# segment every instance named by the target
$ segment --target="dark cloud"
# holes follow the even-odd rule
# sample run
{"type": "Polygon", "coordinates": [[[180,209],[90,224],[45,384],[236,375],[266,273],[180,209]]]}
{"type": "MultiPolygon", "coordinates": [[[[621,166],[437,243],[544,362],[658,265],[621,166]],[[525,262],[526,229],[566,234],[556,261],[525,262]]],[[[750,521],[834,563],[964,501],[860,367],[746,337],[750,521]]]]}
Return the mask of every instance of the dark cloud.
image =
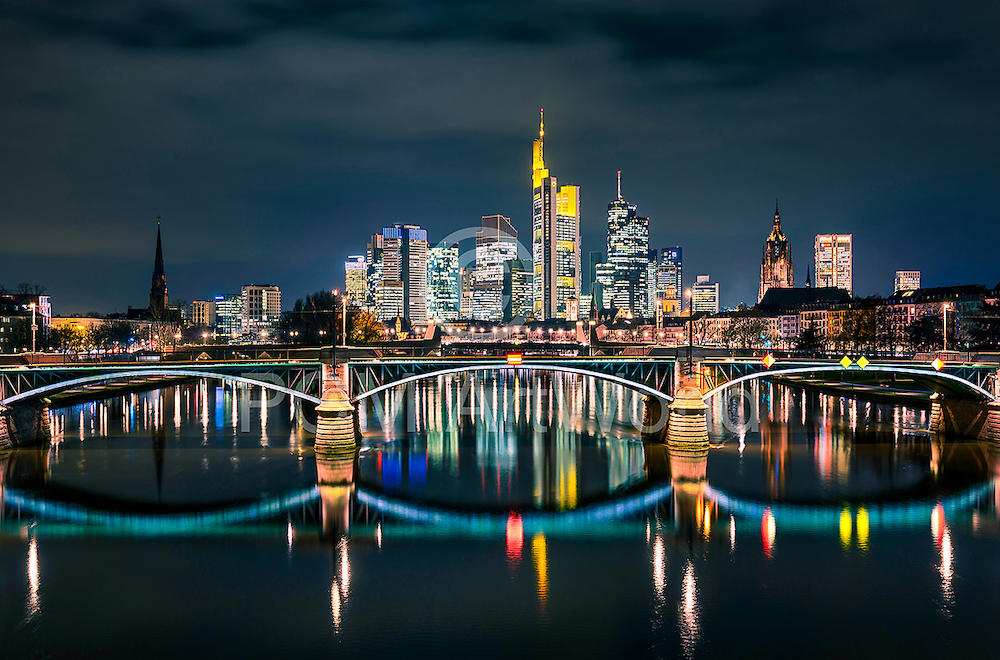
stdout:
{"type": "Polygon", "coordinates": [[[684,244],[690,273],[708,271],[720,279],[726,303],[752,298],[771,199],[780,194],[799,273],[803,275],[817,231],[854,231],[857,236],[857,280],[861,292],[886,291],[894,267],[923,267],[930,283],[1000,280],[995,263],[998,133],[995,127],[998,9],[997,3],[808,3],[765,0],[723,3],[541,2],[158,2],[28,0],[0,3],[0,117],[7,141],[0,155],[0,282],[39,281],[55,292],[57,309],[121,308],[146,297],[153,216],[164,215],[170,295],[192,299],[255,280],[275,280],[292,296],[341,281],[344,256],[362,250],[366,234],[391,221],[418,221],[439,237],[492,211],[506,212],[526,234],[528,154],[538,106],[546,106],[548,159],[559,179],[583,185],[584,251],[600,248],[616,168],[625,170],[625,190],[653,218],[654,245],[684,244]],[[120,295],[109,295],[108,263],[120,272],[120,295]],[[940,241],[941,227],[979,241],[940,241]],[[102,261],[90,272],[86,260],[102,261]]]}

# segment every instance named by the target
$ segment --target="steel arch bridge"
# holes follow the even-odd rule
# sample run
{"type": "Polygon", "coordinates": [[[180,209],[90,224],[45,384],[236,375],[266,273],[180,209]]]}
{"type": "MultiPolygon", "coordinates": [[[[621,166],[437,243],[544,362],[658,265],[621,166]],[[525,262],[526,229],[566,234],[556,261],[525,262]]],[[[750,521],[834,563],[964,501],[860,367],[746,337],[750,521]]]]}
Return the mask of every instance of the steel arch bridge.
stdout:
{"type": "Polygon", "coordinates": [[[937,393],[949,398],[969,399],[986,402],[997,401],[998,369],[996,365],[973,364],[945,364],[939,371],[930,365],[907,362],[868,362],[863,367],[854,362],[846,366],[833,361],[798,361],[784,360],[766,367],[761,360],[706,360],[699,364],[699,373],[705,392],[703,399],[708,400],[734,385],[755,380],[788,377],[807,380],[810,385],[838,385],[867,386],[890,393],[902,391],[905,385],[911,392],[915,388],[932,393],[937,393]]]}
{"type": "Polygon", "coordinates": [[[90,367],[69,367],[65,366],[0,369],[0,405],[6,406],[75,388],[111,382],[136,380],[147,381],[151,378],[165,377],[182,378],[208,378],[256,386],[316,404],[321,400],[323,381],[323,365],[319,363],[236,363],[181,364],[168,366],[135,366],[113,365],[90,367]]]}
{"type": "Polygon", "coordinates": [[[676,378],[677,362],[673,358],[660,360],[654,359],[606,358],[526,359],[520,364],[509,364],[506,360],[474,359],[412,359],[353,361],[346,364],[348,393],[353,402],[358,402],[395,387],[442,375],[484,372],[549,372],[582,375],[618,384],[644,394],[668,402],[673,400],[672,394],[676,378]]]}

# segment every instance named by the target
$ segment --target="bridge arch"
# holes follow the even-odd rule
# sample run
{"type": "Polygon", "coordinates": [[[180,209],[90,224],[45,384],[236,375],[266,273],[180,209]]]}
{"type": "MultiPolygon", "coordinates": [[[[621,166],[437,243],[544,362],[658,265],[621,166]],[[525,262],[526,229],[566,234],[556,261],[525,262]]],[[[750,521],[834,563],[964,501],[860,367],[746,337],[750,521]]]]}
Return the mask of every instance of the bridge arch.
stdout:
{"type": "Polygon", "coordinates": [[[252,385],[278,392],[316,404],[321,402],[320,398],[268,381],[230,374],[194,369],[164,368],[148,368],[144,369],[132,369],[76,378],[46,385],[10,396],[0,401],[0,405],[8,406],[15,403],[36,398],[82,385],[147,376],[170,376],[194,378],[209,378],[252,385]]]}
{"type": "Polygon", "coordinates": [[[518,371],[542,371],[568,373],[593,377],[597,379],[615,383],[636,391],[659,399],[668,403],[673,401],[673,397],[647,385],[614,375],[570,366],[554,364],[538,364],[524,363],[516,366],[504,363],[497,363],[465,365],[410,375],[400,379],[374,387],[352,398],[351,402],[356,403],[395,387],[430,378],[444,375],[484,371],[493,372],[513,370],[518,371]]]}
{"type": "Polygon", "coordinates": [[[952,385],[954,389],[972,394],[974,398],[993,402],[996,398],[992,393],[976,384],[958,376],[945,372],[891,365],[870,365],[863,369],[853,369],[832,365],[821,365],[772,370],[764,370],[738,377],[720,384],[703,395],[703,401],[707,402],[712,398],[730,387],[739,383],[780,376],[826,372],[848,373],[880,372],[918,376],[928,381],[935,381],[952,385]]]}

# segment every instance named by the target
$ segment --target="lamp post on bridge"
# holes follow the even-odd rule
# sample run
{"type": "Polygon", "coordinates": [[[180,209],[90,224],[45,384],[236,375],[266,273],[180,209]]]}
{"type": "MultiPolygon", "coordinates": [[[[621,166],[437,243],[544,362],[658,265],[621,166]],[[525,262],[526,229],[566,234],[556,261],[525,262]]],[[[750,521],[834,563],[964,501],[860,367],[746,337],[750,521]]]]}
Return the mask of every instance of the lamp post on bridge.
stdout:
{"type": "Polygon", "coordinates": [[[943,306],[943,351],[947,352],[947,314],[951,307],[950,303],[945,303],[943,306]]]}
{"type": "Polygon", "coordinates": [[[693,307],[692,290],[688,288],[685,292],[685,296],[688,300],[688,310],[689,314],[688,319],[689,338],[688,351],[688,374],[689,376],[693,375],[693,307]]]}

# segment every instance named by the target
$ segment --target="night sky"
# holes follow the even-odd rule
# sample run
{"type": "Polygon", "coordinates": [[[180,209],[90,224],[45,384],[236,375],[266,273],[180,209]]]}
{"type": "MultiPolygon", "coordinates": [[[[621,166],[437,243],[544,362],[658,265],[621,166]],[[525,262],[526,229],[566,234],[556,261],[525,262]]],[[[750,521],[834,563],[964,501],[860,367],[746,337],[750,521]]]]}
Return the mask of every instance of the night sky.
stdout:
{"type": "Polygon", "coordinates": [[[48,287],[57,314],[145,307],[150,284],[157,215],[161,216],[170,299],[201,299],[251,282],[280,284],[287,305],[311,290],[342,286],[344,257],[363,252],[367,234],[393,222],[420,223],[434,241],[495,211],[509,215],[528,243],[530,216],[530,149],[540,105],[546,109],[546,163],[561,182],[582,185],[583,253],[604,248],[607,204],[615,195],[615,170],[623,169],[623,194],[651,218],[651,246],[683,245],[686,279],[707,272],[720,282],[723,305],[756,300],[761,252],[777,195],[799,282],[803,282],[816,232],[855,233],[855,293],[890,293],[895,268],[921,269],[925,286],[1000,281],[998,210],[1000,206],[1000,2],[579,2],[360,2],[184,0],[167,2],[15,0],[0,2],[0,285],[27,281],[48,287]]]}

